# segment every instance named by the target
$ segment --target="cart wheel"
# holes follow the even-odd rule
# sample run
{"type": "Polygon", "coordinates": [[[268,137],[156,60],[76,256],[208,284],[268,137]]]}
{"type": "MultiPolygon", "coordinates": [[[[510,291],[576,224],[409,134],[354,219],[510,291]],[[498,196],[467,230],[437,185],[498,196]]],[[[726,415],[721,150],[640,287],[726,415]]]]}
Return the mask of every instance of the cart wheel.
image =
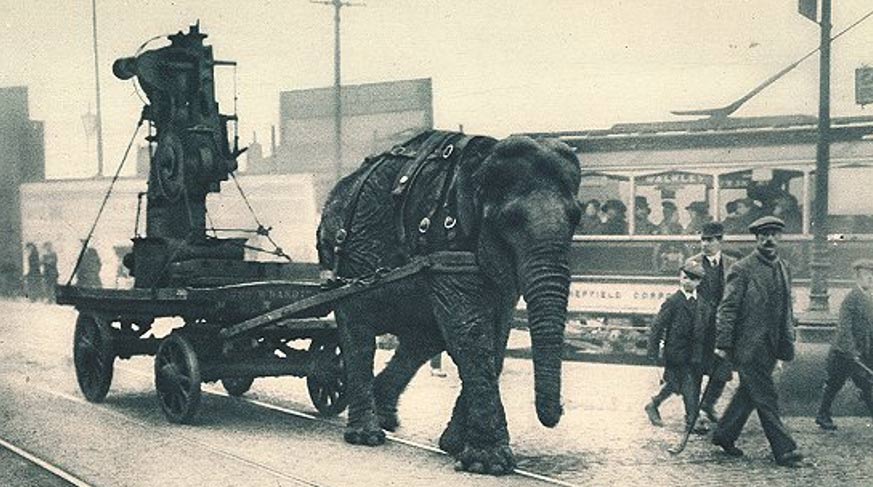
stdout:
{"type": "Polygon", "coordinates": [[[80,389],[85,397],[90,402],[99,403],[106,397],[112,381],[115,355],[113,348],[111,333],[108,324],[89,314],[80,314],[77,320],[74,335],[73,355],[76,375],[80,389]]]}
{"type": "Polygon", "coordinates": [[[244,394],[250,389],[254,381],[254,377],[229,377],[221,379],[222,385],[229,395],[236,397],[242,396],[244,394]]]}
{"type": "Polygon", "coordinates": [[[342,412],[347,406],[347,399],[345,395],[345,376],[344,363],[339,345],[335,339],[313,339],[309,348],[312,364],[311,373],[307,375],[307,386],[311,400],[320,414],[324,416],[335,416],[342,412]]]}
{"type": "Polygon", "coordinates": [[[173,333],[161,342],[155,357],[155,384],[160,406],[171,423],[191,423],[198,409],[201,395],[201,379],[200,368],[195,351],[189,340],[178,334],[173,333]]]}

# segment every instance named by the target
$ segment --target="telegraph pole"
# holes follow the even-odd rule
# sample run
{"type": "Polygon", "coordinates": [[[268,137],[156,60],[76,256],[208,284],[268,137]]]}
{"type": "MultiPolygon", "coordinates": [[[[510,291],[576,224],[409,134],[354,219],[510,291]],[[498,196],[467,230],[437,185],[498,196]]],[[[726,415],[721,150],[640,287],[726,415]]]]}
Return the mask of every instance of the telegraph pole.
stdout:
{"type": "Polygon", "coordinates": [[[96,177],[103,177],[103,149],[102,126],[101,98],[100,93],[99,70],[99,64],[97,42],[97,29],[96,6],[96,0],[92,0],[92,26],[93,40],[94,62],[94,68],[96,95],[96,118],[95,127],[96,131],[97,153],[97,170],[96,177]]]}
{"type": "Polygon", "coordinates": [[[360,6],[364,4],[353,3],[341,0],[310,0],[310,2],[319,4],[332,6],[334,9],[334,149],[335,179],[338,181],[342,176],[342,104],[341,81],[341,28],[340,30],[341,19],[340,12],[342,7],[347,6],[360,6]]]}
{"type": "Polygon", "coordinates": [[[815,198],[813,206],[813,246],[810,264],[811,274],[811,281],[809,311],[823,313],[829,312],[829,299],[827,278],[830,265],[828,257],[828,200],[829,170],[830,128],[830,76],[831,54],[831,0],[821,0],[820,41],[820,80],[818,138],[816,155],[815,198]]]}

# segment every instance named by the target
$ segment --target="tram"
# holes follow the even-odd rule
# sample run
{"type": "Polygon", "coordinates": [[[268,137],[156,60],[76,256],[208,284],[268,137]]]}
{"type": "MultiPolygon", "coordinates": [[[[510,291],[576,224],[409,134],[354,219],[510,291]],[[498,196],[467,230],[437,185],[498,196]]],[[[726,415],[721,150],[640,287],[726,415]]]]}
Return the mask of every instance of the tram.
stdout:
{"type": "MultiPolygon", "coordinates": [[[[811,211],[814,195],[817,118],[806,115],[746,118],[714,118],[690,121],[619,124],[605,130],[525,134],[536,137],[558,137],[573,148],[579,157],[584,171],[578,198],[586,213],[578,228],[571,260],[573,279],[569,308],[576,313],[611,315],[653,315],[665,297],[675,290],[677,269],[686,258],[700,251],[697,233],[702,222],[713,220],[724,222],[726,229],[724,251],[739,256],[749,253],[755,241],[745,228],[753,219],[773,213],[787,222],[781,254],[791,263],[794,277],[794,309],[800,313],[808,307],[812,237],[811,211]]],[[[833,118],[831,136],[829,187],[829,280],[831,309],[836,309],[851,286],[850,261],[873,254],[873,117],[833,118]]]]}

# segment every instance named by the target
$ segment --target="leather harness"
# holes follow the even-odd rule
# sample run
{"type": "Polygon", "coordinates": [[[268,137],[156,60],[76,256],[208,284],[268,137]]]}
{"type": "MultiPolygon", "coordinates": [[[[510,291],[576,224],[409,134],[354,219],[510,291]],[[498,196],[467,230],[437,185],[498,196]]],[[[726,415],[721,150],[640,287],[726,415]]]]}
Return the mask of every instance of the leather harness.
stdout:
{"type": "Polygon", "coordinates": [[[395,222],[400,247],[407,260],[413,255],[428,253],[428,232],[431,228],[433,219],[441,209],[445,216],[443,226],[449,249],[454,251],[459,234],[457,230],[456,185],[464,151],[473,137],[461,133],[442,131],[432,131],[417,148],[407,147],[423,135],[395,147],[375,157],[364,160],[368,167],[355,181],[350,192],[350,204],[347,208],[342,227],[335,234],[333,275],[337,278],[343,278],[337,274],[344,252],[345,245],[349,240],[359,199],[366,182],[377,169],[385,163],[399,157],[407,159],[396,176],[391,193],[395,200],[395,222]],[[438,197],[419,221],[417,238],[413,242],[406,231],[407,203],[414,187],[425,167],[435,163],[442,163],[448,166],[441,171],[444,178],[438,197]]]}

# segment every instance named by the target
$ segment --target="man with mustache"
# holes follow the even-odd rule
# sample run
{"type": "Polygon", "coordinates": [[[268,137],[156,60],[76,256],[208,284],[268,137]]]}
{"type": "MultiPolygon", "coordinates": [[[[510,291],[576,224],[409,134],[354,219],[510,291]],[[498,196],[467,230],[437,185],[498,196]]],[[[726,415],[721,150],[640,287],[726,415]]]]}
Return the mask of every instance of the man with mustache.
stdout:
{"type": "Polygon", "coordinates": [[[791,302],[791,279],[789,265],[777,255],[777,249],[785,224],[778,217],[766,216],[753,221],[748,228],[756,237],[756,250],[736,263],[728,270],[723,298],[717,310],[716,323],[716,354],[731,361],[739,373],[739,386],[713,433],[712,442],[731,456],[742,456],[743,452],[735,444],[750,414],[756,410],[778,466],[799,467],[804,456],[797,452],[797,444],[779,417],[778,398],[772,375],[778,360],[788,361],[794,358],[794,329],[791,302]]]}

